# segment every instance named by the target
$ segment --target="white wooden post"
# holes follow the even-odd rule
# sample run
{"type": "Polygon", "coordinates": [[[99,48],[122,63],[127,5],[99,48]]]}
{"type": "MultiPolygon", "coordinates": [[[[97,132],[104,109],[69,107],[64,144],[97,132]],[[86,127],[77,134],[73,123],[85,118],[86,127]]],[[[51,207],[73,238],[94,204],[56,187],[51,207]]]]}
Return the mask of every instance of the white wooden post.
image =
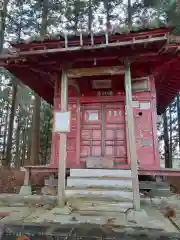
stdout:
{"type": "MultiPolygon", "coordinates": [[[[60,133],[60,138],[59,153],[59,157],[58,176],[58,194],[57,205],[60,207],[64,207],[65,203],[65,186],[66,168],[66,163],[67,153],[66,149],[67,141],[67,134],[65,133],[60,133]]],[[[68,107],[68,81],[67,74],[65,70],[62,70],[61,85],[61,110],[62,112],[66,112],[68,107]]]]}
{"type": "Polygon", "coordinates": [[[132,102],[132,95],[131,78],[130,63],[127,61],[125,61],[125,82],[126,102],[127,125],[128,131],[128,140],[129,147],[128,145],[130,159],[131,163],[132,178],[133,178],[132,182],[133,186],[133,200],[134,210],[139,211],[140,209],[140,198],[139,189],[138,172],[137,159],[136,144],[134,128],[134,120],[132,102]]]}

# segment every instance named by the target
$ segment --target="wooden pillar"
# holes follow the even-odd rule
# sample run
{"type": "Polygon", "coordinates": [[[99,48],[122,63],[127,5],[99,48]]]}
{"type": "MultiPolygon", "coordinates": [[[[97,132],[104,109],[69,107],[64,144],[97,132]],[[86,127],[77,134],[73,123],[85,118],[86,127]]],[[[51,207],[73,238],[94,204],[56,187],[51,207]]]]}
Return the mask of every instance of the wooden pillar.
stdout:
{"type": "Polygon", "coordinates": [[[128,144],[129,154],[131,165],[132,176],[133,192],[133,200],[134,210],[139,211],[140,209],[140,198],[139,189],[138,172],[137,159],[136,144],[134,128],[134,119],[133,114],[132,99],[132,95],[131,78],[130,63],[127,61],[125,61],[125,82],[126,102],[126,110],[127,124],[128,132],[127,130],[128,136],[128,144]]]}
{"type": "MultiPolygon", "coordinates": [[[[64,207],[65,203],[65,186],[66,168],[67,149],[67,134],[65,133],[60,133],[60,138],[59,153],[59,157],[58,176],[58,199],[57,203],[59,207],[64,207]]],[[[68,104],[68,81],[67,74],[65,70],[62,70],[61,85],[61,111],[63,112],[67,112],[68,104]]]]}

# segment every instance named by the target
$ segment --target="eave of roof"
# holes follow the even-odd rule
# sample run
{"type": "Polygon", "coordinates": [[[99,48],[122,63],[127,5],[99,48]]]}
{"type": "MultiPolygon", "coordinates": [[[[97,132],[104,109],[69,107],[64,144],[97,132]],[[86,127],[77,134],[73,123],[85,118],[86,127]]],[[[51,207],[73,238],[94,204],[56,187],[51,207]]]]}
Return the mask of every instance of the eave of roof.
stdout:
{"type": "MultiPolygon", "coordinates": [[[[69,59],[64,56],[68,56],[70,60],[77,58],[83,55],[85,60],[81,59],[84,64],[86,58],[96,58],[97,47],[94,52],[93,47],[89,48],[88,53],[91,53],[92,55],[86,53],[85,47],[80,46],[78,50],[76,55],[71,54],[73,52],[66,49],[64,51],[64,55],[62,53],[61,48],[57,49],[49,48],[50,44],[55,44],[56,48],[61,41],[60,39],[53,39],[50,36],[48,39],[28,41],[12,44],[16,51],[8,54],[3,54],[0,58],[0,63],[5,63],[4,67],[5,67],[19,78],[26,84],[33,89],[42,97],[50,103],[52,103],[53,99],[54,89],[54,83],[51,79],[51,75],[56,74],[60,75],[62,65],[59,64],[58,70],[51,70],[49,71],[47,66],[40,67],[41,62],[43,64],[50,62],[50,54],[54,59],[55,64],[59,63],[60,57],[64,62],[64,59],[69,59]],[[33,56],[35,56],[36,62],[34,62],[33,56]],[[40,84],[40,79],[44,80],[40,84]],[[35,66],[33,70],[32,64],[35,66]],[[38,76],[37,71],[39,71],[39,75],[38,76]]],[[[154,34],[168,34],[173,29],[165,27],[160,28],[146,29],[142,29],[136,32],[132,30],[130,33],[126,33],[120,34],[116,32],[116,33],[110,35],[109,39],[115,39],[115,41],[123,42],[131,40],[129,47],[133,46],[133,42],[135,43],[134,39],[140,39],[146,37],[148,42],[148,38],[154,34]]],[[[171,99],[180,87],[176,88],[172,91],[167,91],[169,90],[163,86],[169,85],[167,79],[157,88],[158,108],[159,113],[162,112],[167,105],[172,99],[171,99]]],[[[171,47],[177,55],[179,48],[176,43],[177,39],[176,40],[167,38],[163,40],[161,40],[161,44],[156,48],[150,51],[154,51],[154,57],[152,52],[152,58],[156,59],[161,52],[165,51],[165,56],[168,51],[167,44],[167,39],[168,39],[169,41],[168,47],[171,47]]],[[[106,54],[101,57],[105,59],[108,51],[109,51],[109,58],[112,51],[117,52],[118,46],[115,45],[109,49],[108,46],[104,45],[103,48],[97,51],[101,54],[103,49],[106,54]]],[[[80,36],[73,36],[69,43],[77,42],[80,43],[80,36]]],[[[141,55],[139,49],[135,54],[137,59],[143,60],[143,54],[141,55]]],[[[101,34],[94,37],[96,41],[96,39],[105,39],[105,35],[101,34]]],[[[164,73],[164,70],[158,72],[158,82],[164,73]]],[[[86,35],[85,39],[91,39],[90,35],[86,35]]],[[[156,46],[151,43],[150,44],[151,48],[156,46]]],[[[163,65],[163,60],[157,64],[163,65]]],[[[148,52],[148,44],[145,51],[148,52]]],[[[122,47],[119,53],[122,55],[122,47]]],[[[63,42],[66,39],[61,38],[63,42]]],[[[144,61],[147,61],[145,57],[144,56],[144,61]]],[[[135,44],[136,48],[139,44],[135,44]]],[[[147,53],[147,60],[149,55],[147,53]]],[[[135,51],[131,49],[131,52],[135,51]]],[[[173,56],[170,54],[170,58],[173,56]]]]}

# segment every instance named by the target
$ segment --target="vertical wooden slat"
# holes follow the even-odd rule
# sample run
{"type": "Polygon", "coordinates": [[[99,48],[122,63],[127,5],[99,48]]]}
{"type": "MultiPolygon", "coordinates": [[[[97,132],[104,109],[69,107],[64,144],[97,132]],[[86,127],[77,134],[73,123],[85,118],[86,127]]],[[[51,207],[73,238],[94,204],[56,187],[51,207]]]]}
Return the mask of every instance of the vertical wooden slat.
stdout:
{"type": "Polygon", "coordinates": [[[80,105],[80,101],[78,98],[77,103],[77,126],[76,141],[76,164],[79,168],[80,166],[80,148],[81,142],[80,144],[81,138],[81,130],[80,126],[81,122],[81,110],[80,105]]]}

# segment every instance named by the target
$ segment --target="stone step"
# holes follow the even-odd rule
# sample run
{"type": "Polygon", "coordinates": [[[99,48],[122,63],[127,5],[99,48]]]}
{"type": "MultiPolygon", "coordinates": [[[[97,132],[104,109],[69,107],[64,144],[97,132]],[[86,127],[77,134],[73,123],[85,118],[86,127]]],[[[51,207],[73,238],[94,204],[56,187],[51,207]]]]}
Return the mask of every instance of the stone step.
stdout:
{"type": "Polygon", "coordinates": [[[73,209],[78,211],[87,212],[91,211],[92,212],[94,211],[98,216],[100,212],[113,213],[113,212],[115,213],[119,212],[119,213],[123,212],[123,213],[127,211],[128,209],[133,208],[133,204],[131,201],[127,202],[116,202],[110,201],[112,202],[104,201],[93,200],[91,201],[83,201],[80,197],[79,199],[73,200],[68,201],[68,203],[72,208],[73,209]]]}
{"type": "Polygon", "coordinates": [[[133,199],[133,193],[132,191],[124,190],[111,190],[103,189],[105,190],[93,189],[78,189],[72,188],[74,189],[66,189],[65,191],[66,199],[74,198],[72,199],[78,198],[82,198],[88,200],[92,200],[90,199],[96,200],[96,199],[120,201],[127,201],[125,200],[132,201],[133,199]]]}
{"type": "Polygon", "coordinates": [[[89,187],[95,188],[93,187],[100,188],[113,188],[132,189],[132,180],[130,179],[112,178],[94,178],[96,177],[92,178],[86,178],[72,177],[68,177],[67,182],[67,187],[85,187],[91,188],[89,187]]]}
{"type": "Polygon", "coordinates": [[[161,189],[170,189],[170,187],[168,183],[164,182],[147,181],[146,181],[140,181],[139,183],[140,189],[150,189],[154,190],[161,189]]]}
{"type": "Polygon", "coordinates": [[[112,177],[116,178],[121,177],[131,177],[131,170],[127,170],[111,169],[70,169],[70,177],[77,177],[81,178],[82,177],[112,177]]]}
{"type": "Polygon", "coordinates": [[[172,196],[172,194],[170,190],[171,189],[155,189],[157,190],[154,189],[152,190],[151,191],[151,197],[168,197],[172,196]]]}

